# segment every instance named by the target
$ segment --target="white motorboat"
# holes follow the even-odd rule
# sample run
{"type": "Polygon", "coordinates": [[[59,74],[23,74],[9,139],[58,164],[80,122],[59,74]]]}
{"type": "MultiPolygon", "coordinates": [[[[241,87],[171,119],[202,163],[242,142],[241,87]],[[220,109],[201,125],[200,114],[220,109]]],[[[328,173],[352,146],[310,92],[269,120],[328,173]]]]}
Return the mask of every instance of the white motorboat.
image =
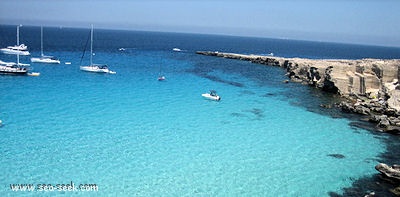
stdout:
{"type": "Polygon", "coordinates": [[[10,62],[6,62],[0,61],[0,74],[8,74],[21,75],[25,75],[28,73],[28,69],[25,67],[29,64],[25,64],[10,62]]]}
{"type": "Polygon", "coordinates": [[[35,57],[31,58],[31,62],[38,63],[43,63],[56,64],[60,64],[60,60],[57,58],[53,56],[45,56],[43,52],[43,27],[41,27],[41,56],[39,57],[35,57]]]}
{"type": "Polygon", "coordinates": [[[203,97],[207,99],[218,101],[222,98],[221,97],[217,95],[215,90],[211,90],[209,91],[211,92],[202,94],[203,97]]]}
{"type": "Polygon", "coordinates": [[[6,48],[4,48],[0,49],[1,52],[5,54],[20,55],[30,55],[30,54],[26,45],[22,44],[19,44],[19,26],[17,26],[17,44],[14,46],[9,46],[6,48]]]}
{"type": "Polygon", "coordinates": [[[30,55],[29,51],[28,51],[26,46],[24,44],[20,44],[22,45],[9,46],[6,48],[4,48],[0,49],[1,52],[5,54],[18,55],[16,54],[22,55],[26,55],[24,56],[30,55]]]}
{"type": "Polygon", "coordinates": [[[182,50],[178,48],[173,48],[172,50],[176,52],[181,52],[182,50]]]}
{"type": "MultiPolygon", "coordinates": [[[[102,73],[116,74],[116,72],[114,71],[109,70],[108,66],[103,64],[93,64],[93,26],[92,24],[91,31],[91,37],[90,56],[90,65],[86,66],[80,66],[80,70],[89,72],[102,73]]],[[[81,59],[81,61],[82,63],[82,59],[84,55],[83,55],[81,59]]]]}

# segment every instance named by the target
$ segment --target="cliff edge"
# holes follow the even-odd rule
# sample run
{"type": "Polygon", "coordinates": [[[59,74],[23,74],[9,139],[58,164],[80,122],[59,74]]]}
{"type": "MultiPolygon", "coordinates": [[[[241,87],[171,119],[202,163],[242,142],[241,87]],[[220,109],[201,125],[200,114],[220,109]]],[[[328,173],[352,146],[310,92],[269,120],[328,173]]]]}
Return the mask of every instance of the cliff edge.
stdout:
{"type": "Polygon", "coordinates": [[[323,90],[341,95],[347,98],[347,102],[343,102],[338,105],[345,112],[357,113],[370,116],[369,121],[377,123],[377,128],[382,131],[400,134],[400,87],[399,83],[400,75],[400,59],[394,59],[387,60],[379,59],[344,60],[340,59],[317,59],[295,58],[287,58],[270,56],[252,55],[203,51],[198,51],[197,54],[249,61],[259,64],[282,67],[287,73],[286,75],[293,81],[305,83],[314,86],[323,90]]]}

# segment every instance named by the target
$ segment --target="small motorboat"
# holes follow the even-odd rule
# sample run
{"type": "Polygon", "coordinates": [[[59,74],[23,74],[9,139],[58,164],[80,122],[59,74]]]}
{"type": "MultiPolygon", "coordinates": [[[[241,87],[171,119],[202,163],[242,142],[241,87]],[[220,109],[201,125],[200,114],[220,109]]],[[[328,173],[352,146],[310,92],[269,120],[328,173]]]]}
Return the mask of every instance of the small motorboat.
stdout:
{"type": "Polygon", "coordinates": [[[172,50],[176,52],[181,52],[182,50],[178,48],[173,48],[172,50]]]}
{"type": "Polygon", "coordinates": [[[211,90],[209,91],[211,92],[202,94],[203,97],[207,99],[218,101],[222,98],[221,97],[217,95],[216,91],[215,90],[211,90]]]}

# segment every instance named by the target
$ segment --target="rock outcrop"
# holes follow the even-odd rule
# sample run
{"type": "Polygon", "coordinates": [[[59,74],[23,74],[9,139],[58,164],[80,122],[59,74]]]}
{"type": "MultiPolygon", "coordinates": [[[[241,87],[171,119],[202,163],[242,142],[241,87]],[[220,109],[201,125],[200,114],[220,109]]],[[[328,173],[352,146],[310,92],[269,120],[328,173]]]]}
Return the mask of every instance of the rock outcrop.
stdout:
{"type": "Polygon", "coordinates": [[[400,59],[389,60],[373,59],[349,60],[332,59],[326,60],[320,60],[300,58],[286,58],[270,56],[250,55],[203,51],[199,51],[197,54],[249,61],[259,64],[274,66],[278,66],[286,69],[286,74],[292,81],[305,83],[335,94],[340,94],[348,100],[338,105],[343,111],[351,113],[357,113],[371,116],[369,121],[377,123],[377,129],[382,131],[400,134],[400,87],[399,83],[400,75],[400,59]]]}
{"type": "Polygon", "coordinates": [[[389,166],[389,165],[382,163],[381,163],[377,165],[376,164],[375,169],[381,173],[386,177],[400,183],[400,166],[398,165],[389,166]]]}
{"type": "Polygon", "coordinates": [[[386,164],[382,163],[379,164],[375,166],[375,168],[378,171],[382,174],[382,177],[381,177],[383,180],[391,182],[395,187],[396,188],[390,189],[390,191],[397,196],[400,196],[400,165],[396,165],[390,166],[386,164]]]}

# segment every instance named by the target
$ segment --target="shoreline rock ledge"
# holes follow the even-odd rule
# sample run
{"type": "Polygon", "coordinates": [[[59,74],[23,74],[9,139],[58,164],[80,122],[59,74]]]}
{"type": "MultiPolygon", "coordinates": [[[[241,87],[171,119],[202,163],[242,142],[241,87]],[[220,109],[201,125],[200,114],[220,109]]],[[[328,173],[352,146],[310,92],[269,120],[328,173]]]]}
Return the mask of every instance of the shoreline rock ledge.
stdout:
{"type": "Polygon", "coordinates": [[[375,166],[375,169],[381,173],[382,175],[381,177],[382,179],[392,183],[395,187],[396,188],[390,189],[390,193],[391,192],[397,196],[400,196],[400,165],[396,165],[390,166],[386,164],[382,163],[379,163],[379,164],[375,166]]]}
{"type": "Polygon", "coordinates": [[[341,95],[346,99],[337,105],[342,111],[350,113],[355,113],[369,116],[368,121],[376,123],[378,130],[395,134],[400,134],[400,68],[400,59],[362,59],[356,60],[334,59],[317,59],[295,58],[287,58],[271,56],[251,55],[206,51],[197,51],[196,54],[248,61],[258,64],[281,67],[286,70],[286,74],[290,79],[290,81],[299,82],[310,85],[328,92],[341,95]]]}

